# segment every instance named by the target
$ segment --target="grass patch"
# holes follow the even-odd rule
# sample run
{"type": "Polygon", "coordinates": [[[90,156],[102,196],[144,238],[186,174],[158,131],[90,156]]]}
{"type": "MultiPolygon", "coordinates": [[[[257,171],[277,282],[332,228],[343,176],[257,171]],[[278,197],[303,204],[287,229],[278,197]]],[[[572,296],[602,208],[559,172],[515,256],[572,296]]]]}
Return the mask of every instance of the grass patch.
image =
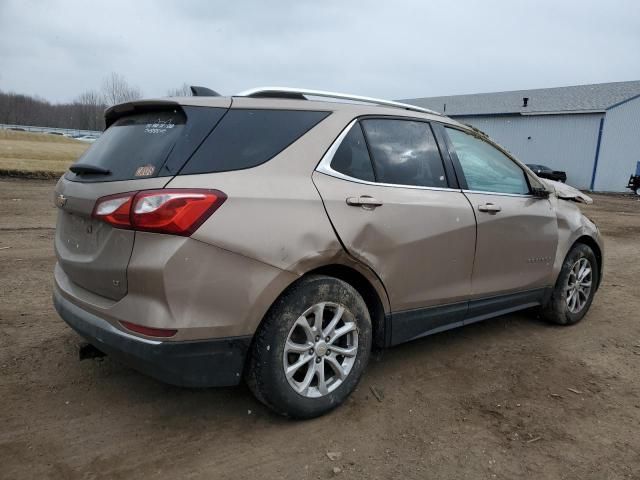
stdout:
{"type": "Polygon", "coordinates": [[[34,178],[47,178],[58,177],[68,169],[69,165],[76,161],[91,144],[57,135],[42,133],[14,131],[10,130],[0,130],[0,175],[33,177],[34,178]]]}

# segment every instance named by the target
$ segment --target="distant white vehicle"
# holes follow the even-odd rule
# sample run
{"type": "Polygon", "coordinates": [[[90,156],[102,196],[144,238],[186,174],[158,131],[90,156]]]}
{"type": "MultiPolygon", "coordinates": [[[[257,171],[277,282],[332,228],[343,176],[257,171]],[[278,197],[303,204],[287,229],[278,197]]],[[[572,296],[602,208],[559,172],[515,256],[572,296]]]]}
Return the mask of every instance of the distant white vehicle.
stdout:
{"type": "Polygon", "coordinates": [[[93,143],[98,138],[94,136],[79,136],[81,137],[77,137],[74,139],[79,140],[85,142],[93,143]]]}

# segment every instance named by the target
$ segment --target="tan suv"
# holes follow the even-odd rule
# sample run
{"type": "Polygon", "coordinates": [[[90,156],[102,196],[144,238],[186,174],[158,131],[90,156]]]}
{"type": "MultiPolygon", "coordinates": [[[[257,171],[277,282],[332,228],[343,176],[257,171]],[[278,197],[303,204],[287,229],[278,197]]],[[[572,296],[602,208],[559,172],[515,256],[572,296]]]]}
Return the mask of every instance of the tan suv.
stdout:
{"type": "Polygon", "coordinates": [[[339,405],[353,391],[367,364],[372,348],[390,346],[506,313],[537,306],[550,321],[565,325],[577,323],[587,313],[601,278],[603,249],[599,232],[573,201],[587,198],[565,185],[547,184],[483,134],[435,112],[394,102],[315,91],[271,88],[253,90],[235,97],[205,96],[138,101],[115,106],[106,112],[107,130],[56,184],[55,199],[59,212],[55,243],[56,255],[54,302],[60,317],[98,349],[164,382],[193,387],[235,385],[244,378],[259,399],[279,413],[300,418],[317,416],[339,405]]]}

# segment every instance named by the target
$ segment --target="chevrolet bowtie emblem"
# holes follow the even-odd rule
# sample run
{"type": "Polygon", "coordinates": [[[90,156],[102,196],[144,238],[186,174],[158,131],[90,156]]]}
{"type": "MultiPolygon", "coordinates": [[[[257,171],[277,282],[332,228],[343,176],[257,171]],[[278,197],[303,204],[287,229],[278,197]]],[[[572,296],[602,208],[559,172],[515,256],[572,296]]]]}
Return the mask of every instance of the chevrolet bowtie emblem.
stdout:
{"type": "Polygon", "coordinates": [[[55,201],[56,206],[60,208],[64,207],[67,201],[67,197],[66,197],[62,194],[60,194],[56,196],[55,201]]]}

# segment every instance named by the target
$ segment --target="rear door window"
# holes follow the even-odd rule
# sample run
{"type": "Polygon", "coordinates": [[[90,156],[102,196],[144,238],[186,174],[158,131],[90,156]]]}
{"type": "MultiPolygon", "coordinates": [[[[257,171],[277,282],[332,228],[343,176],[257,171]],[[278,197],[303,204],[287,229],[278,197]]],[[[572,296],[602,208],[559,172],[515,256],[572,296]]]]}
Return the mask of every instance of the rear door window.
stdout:
{"type": "Polygon", "coordinates": [[[183,168],[179,174],[200,174],[244,169],[254,167],[270,160],[329,115],[330,112],[290,110],[231,109],[183,168]]]}
{"type": "Polygon", "coordinates": [[[350,177],[367,181],[375,181],[373,169],[365,140],[360,124],[356,123],[351,129],[340,145],[331,162],[331,168],[336,171],[350,177]]]}
{"type": "Polygon", "coordinates": [[[445,188],[448,186],[442,161],[438,147],[429,124],[424,122],[394,119],[366,119],[361,122],[371,151],[377,182],[384,183],[402,185],[445,188]]]}
{"type": "Polygon", "coordinates": [[[69,179],[85,181],[111,181],[153,177],[157,176],[172,150],[183,133],[186,121],[186,115],[181,110],[171,110],[142,113],[130,115],[120,118],[109,127],[91,146],[80,158],[76,163],[99,167],[110,172],[104,175],[87,174],[79,175],[68,173],[69,179]]]}

